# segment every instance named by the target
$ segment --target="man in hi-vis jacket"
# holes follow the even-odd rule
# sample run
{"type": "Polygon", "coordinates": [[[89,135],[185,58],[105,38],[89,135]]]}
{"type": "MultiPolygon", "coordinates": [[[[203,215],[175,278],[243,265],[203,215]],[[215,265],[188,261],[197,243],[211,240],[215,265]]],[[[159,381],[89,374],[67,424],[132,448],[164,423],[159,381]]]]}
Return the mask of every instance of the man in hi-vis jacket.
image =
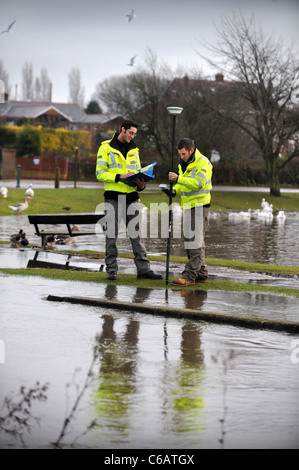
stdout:
{"type": "Polygon", "coordinates": [[[205,282],[208,277],[207,267],[205,261],[205,245],[204,238],[205,232],[208,226],[209,210],[211,198],[210,192],[212,188],[212,165],[209,160],[196,149],[193,140],[186,138],[179,140],[177,148],[181,158],[179,165],[179,173],[169,172],[169,180],[174,184],[173,189],[176,195],[181,195],[181,206],[183,210],[184,243],[188,258],[188,261],[180,278],[173,281],[172,285],[185,286],[193,285],[198,282],[205,282]]]}
{"type": "Polygon", "coordinates": [[[136,180],[137,185],[132,187],[124,182],[122,180],[138,172],[141,168],[139,156],[139,150],[133,140],[137,133],[138,125],[134,122],[130,120],[126,120],[121,125],[119,133],[115,133],[112,139],[102,142],[97,154],[96,175],[98,181],[104,182],[105,191],[104,193],[107,222],[106,233],[106,245],[105,260],[108,280],[116,280],[118,270],[117,257],[118,253],[117,246],[118,229],[121,218],[124,219],[132,246],[134,256],[134,260],[137,270],[137,277],[147,279],[162,279],[162,276],[153,272],[150,268],[150,264],[140,237],[140,208],[138,191],[142,191],[146,186],[145,180],[141,179],[136,180]]]}

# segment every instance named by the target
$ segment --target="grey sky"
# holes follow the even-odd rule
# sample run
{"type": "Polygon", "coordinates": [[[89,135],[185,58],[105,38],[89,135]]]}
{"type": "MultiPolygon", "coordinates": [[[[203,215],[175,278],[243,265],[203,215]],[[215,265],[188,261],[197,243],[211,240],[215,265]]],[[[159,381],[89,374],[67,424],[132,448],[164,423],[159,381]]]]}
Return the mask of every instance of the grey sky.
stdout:
{"type": "Polygon", "coordinates": [[[127,65],[131,57],[137,54],[136,63],[142,65],[148,48],[152,50],[159,58],[175,69],[177,65],[189,67],[194,65],[205,70],[194,48],[199,48],[198,39],[202,37],[211,42],[215,37],[213,23],[218,24],[222,15],[240,11],[248,16],[253,12],[257,21],[268,31],[272,31],[275,36],[280,37],[288,44],[292,41],[295,49],[299,50],[298,36],[299,26],[299,0],[121,0],[33,0],[0,0],[0,31],[6,29],[13,20],[17,20],[10,33],[0,35],[0,57],[8,74],[11,87],[11,99],[15,98],[15,85],[18,84],[18,98],[21,99],[22,68],[26,61],[32,63],[35,76],[39,76],[42,67],[46,68],[53,85],[52,94],[53,101],[67,102],[68,98],[68,75],[72,67],[80,68],[82,83],[85,89],[85,102],[91,99],[97,83],[114,75],[131,74],[132,68],[127,65]],[[127,22],[126,14],[133,8],[138,16],[131,23],[127,22]]]}

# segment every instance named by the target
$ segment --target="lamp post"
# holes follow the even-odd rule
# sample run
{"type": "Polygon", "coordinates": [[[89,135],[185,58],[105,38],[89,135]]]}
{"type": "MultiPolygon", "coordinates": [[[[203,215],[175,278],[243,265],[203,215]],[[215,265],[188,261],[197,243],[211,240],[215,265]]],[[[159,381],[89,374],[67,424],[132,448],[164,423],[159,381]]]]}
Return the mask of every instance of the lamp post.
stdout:
{"type": "MultiPolygon", "coordinates": [[[[169,268],[170,246],[171,235],[172,221],[172,192],[173,184],[174,183],[170,182],[169,206],[168,217],[168,234],[167,245],[166,268],[166,285],[168,284],[169,272],[169,268]]],[[[180,107],[166,107],[169,114],[173,116],[172,129],[172,147],[171,168],[171,172],[173,172],[174,159],[175,141],[175,134],[176,116],[180,114],[184,109],[180,107]]]]}

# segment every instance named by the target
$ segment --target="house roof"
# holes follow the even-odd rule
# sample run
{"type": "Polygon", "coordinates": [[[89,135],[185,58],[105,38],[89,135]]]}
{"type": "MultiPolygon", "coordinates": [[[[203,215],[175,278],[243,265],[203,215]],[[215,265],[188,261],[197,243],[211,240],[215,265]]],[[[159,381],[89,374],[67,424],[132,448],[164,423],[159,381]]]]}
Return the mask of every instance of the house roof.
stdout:
{"type": "Polygon", "coordinates": [[[51,110],[53,110],[62,115],[71,122],[79,122],[83,120],[85,116],[85,112],[81,109],[79,105],[70,103],[58,103],[42,102],[20,101],[8,101],[10,102],[0,103],[0,115],[5,116],[9,118],[18,118],[25,117],[33,119],[38,117],[43,114],[51,110]]]}
{"type": "Polygon", "coordinates": [[[86,123],[103,124],[109,122],[122,117],[118,114],[86,114],[84,120],[82,121],[86,123]]]}
{"type": "Polygon", "coordinates": [[[23,117],[30,119],[35,119],[44,114],[51,112],[55,112],[61,115],[71,123],[102,124],[109,122],[122,117],[118,114],[86,114],[82,108],[78,104],[70,103],[39,102],[30,101],[7,101],[0,104],[0,117],[2,116],[12,120],[15,119],[19,119],[23,117]]]}

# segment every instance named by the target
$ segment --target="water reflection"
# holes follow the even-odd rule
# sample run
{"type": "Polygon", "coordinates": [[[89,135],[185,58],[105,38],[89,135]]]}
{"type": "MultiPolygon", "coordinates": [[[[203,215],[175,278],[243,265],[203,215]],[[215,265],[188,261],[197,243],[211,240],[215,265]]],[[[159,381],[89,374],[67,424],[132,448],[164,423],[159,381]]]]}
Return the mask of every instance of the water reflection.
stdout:
{"type": "Polygon", "coordinates": [[[95,410],[101,424],[100,428],[105,432],[108,426],[109,430],[124,435],[128,434],[130,425],[130,411],[132,400],[136,390],[136,374],[138,361],[136,360],[139,328],[139,322],[131,318],[127,324],[125,331],[118,336],[114,328],[114,319],[111,315],[103,314],[102,332],[97,337],[99,348],[100,358],[99,379],[98,388],[94,391],[95,403],[95,410]]]}
{"type": "MultiPolygon", "coordinates": [[[[246,219],[237,218],[232,220],[228,215],[222,214],[215,218],[210,218],[208,230],[205,237],[206,245],[206,256],[211,258],[226,259],[232,259],[263,263],[276,264],[299,266],[299,238],[293,235],[299,231],[299,212],[288,212],[286,218],[285,222],[274,218],[272,220],[256,218],[246,219]]],[[[152,253],[161,252],[166,252],[166,240],[156,239],[146,239],[146,250],[152,253]]],[[[185,256],[185,253],[180,239],[172,238],[171,255],[185,256]]]]}
{"type": "MultiPolygon", "coordinates": [[[[138,403],[138,398],[143,392],[143,385],[140,379],[140,371],[138,366],[142,363],[143,347],[142,342],[139,338],[140,322],[131,315],[123,329],[118,332],[115,317],[105,313],[102,317],[102,331],[97,335],[97,339],[100,355],[99,360],[100,364],[97,384],[92,394],[98,424],[97,431],[102,438],[111,435],[118,444],[125,443],[134,432],[134,407],[142,407],[142,403],[138,403]]],[[[160,402],[160,408],[162,419],[162,425],[166,433],[180,434],[184,433],[196,440],[204,425],[204,392],[202,383],[205,377],[204,358],[201,346],[201,326],[188,321],[181,324],[181,330],[180,357],[175,360],[171,359],[169,337],[172,333],[168,331],[167,321],[163,322],[163,339],[160,345],[164,350],[163,360],[159,362],[159,382],[162,387],[160,396],[155,398],[160,402]]],[[[109,293],[115,299],[115,291],[114,286],[110,286],[109,293]]],[[[136,294],[142,296],[144,292],[136,294]]]]}
{"type": "MultiPolygon", "coordinates": [[[[93,394],[95,401],[97,420],[100,424],[98,431],[102,434],[112,433],[117,442],[125,442],[132,431],[133,410],[136,398],[140,392],[140,381],[138,377],[138,365],[142,360],[138,344],[139,338],[140,322],[130,315],[129,320],[118,334],[113,315],[104,314],[102,318],[102,331],[97,337],[100,355],[99,377],[97,387],[93,394]]],[[[161,374],[160,379],[163,384],[163,388],[161,396],[161,408],[165,432],[194,434],[199,433],[203,427],[204,394],[202,384],[204,377],[204,356],[201,346],[201,328],[198,324],[187,321],[181,325],[180,359],[173,362],[169,357],[169,335],[167,321],[163,323],[163,361],[160,365],[161,374]]],[[[182,296],[186,308],[201,308],[207,297],[207,292],[198,292],[196,296],[192,291],[187,292],[183,290],[172,294],[182,296]]],[[[147,301],[155,290],[137,287],[131,303],[142,303],[147,301]]],[[[105,286],[105,298],[116,301],[118,294],[118,290],[115,284],[105,286]]]]}
{"type": "Polygon", "coordinates": [[[201,328],[197,325],[191,322],[187,322],[182,326],[181,341],[180,347],[181,349],[181,357],[174,369],[173,377],[168,386],[172,406],[171,417],[171,431],[174,433],[200,433],[204,426],[204,418],[203,411],[205,407],[203,382],[205,377],[204,356],[201,347],[201,328]]]}
{"type": "MultiPolygon", "coordinates": [[[[271,220],[255,217],[249,219],[231,218],[226,214],[218,214],[216,218],[210,217],[209,229],[206,235],[206,256],[211,258],[243,260],[253,262],[299,266],[299,237],[294,236],[299,230],[299,212],[286,212],[286,220],[280,220],[275,217],[271,220]]],[[[10,235],[22,229],[26,232],[29,242],[39,245],[41,240],[34,234],[34,227],[30,225],[26,216],[12,216],[8,217],[0,217],[0,239],[9,241],[10,235]]],[[[86,249],[104,251],[105,244],[103,234],[98,236],[88,236],[80,237],[72,247],[73,251],[86,249]]],[[[148,237],[144,241],[148,253],[166,253],[166,240],[165,236],[153,238],[148,237]]],[[[172,237],[171,255],[185,256],[185,251],[180,238],[172,237]]],[[[118,241],[119,251],[131,251],[130,240],[123,235],[118,241]]],[[[145,222],[148,226],[146,233],[150,235],[151,231],[151,215],[145,212],[145,222]]],[[[65,249],[56,245],[57,249],[65,249]]]]}
{"type": "MultiPolygon", "coordinates": [[[[220,362],[216,364],[211,358],[220,352],[225,357],[233,349],[235,353],[233,366],[227,373],[227,406],[225,448],[298,448],[299,422],[298,390],[299,386],[298,364],[291,361],[292,342],[298,340],[296,335],[260,330],[252,330],[223,325],[172,318],[63,303],[55,304],[44,300],[49,293],[73,296],[84,291],[84,296],[108,296],[121,299],[125,302],[144,298],[147,292],[126,287],[97,285],[86,283],[29,278],[24,278],[20,284],[18,277],[0,276],[2,300],[1,309],[1,337],[6,347],[6,362],[0,366],[0,403],[9,394],[18,390],[23,385],[50,382],[48,401],[32,410],[33,414],[41,419],[41,427],[33,426],[31,435],[25,436],[27,444],[33,448],[45,448],[58,436],[66,411],[65,386],[73,379],[75,369],[81,368],[80,381],[84,382],[85,374],[89,367],[95,341],[99,349],[100,357],[94,369],[95,380],[80,404],[80,410],[66,438],[66,445],[81,435],[77,444],[83,448],[108,449],[199,449],[219,447],[220,421],[223,415],[223,372],[220,362]],[[82,433],[94,418],[100,426],[86,434],[82,433]]],[[[223,297],[214,297],[215,293],[208,292],[208,299],[177,295],[169,289],[171,304],[183,306],[190,298],[199,306],[202,300],[205,308],[216,299],[223,310],[223,297]]],[[[1,436],[1,448],[16,448],[18,444],[8,436],[1,436]]],[[[146,302],[152,303],[152,296],[161,295],[157,302],[165,303],[164,289],[149,292],[146,302]]],[[[278,303],[275,310],[289,309],[289,304],[278,303]]],[[[265,301],[259,296],[258,305],[265,301]]],[[[231,297],[232,306],[236,298],[231,297]]]]}

